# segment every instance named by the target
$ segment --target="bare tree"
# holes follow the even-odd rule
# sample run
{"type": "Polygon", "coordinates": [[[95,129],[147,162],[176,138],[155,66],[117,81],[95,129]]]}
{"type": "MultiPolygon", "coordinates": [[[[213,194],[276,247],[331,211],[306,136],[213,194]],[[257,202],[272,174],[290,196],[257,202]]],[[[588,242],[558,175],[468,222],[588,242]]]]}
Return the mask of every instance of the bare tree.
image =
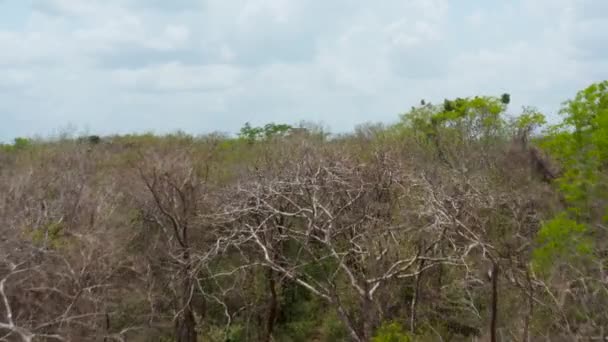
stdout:
{"type": "MultiPolygon", "coordinates": [[[[334,306],[354,341],[369,341],[375,328],[382,319],[382,311],[376,298],[385,285],[396,279],[413,278],[441,262],[460,263],[448,256],[437,258],[426,255],[413,247],[423,232],[435,232],[436,239],[430,238],[429,246],[433,246],[442,238],[433,227],[409,227],[396,219],[411,213],[397,207],[400,196],[414,196],[413,191],[407,192],[409,187],[416,187],[416,180],[396,173],[397,168],[376,169],[377,165],[370,167],[355,164],[350,160],[333,155],[314,164],[310,158],[295,162],[276,177],[256,179],[237,188],[237,197],[224,209],[225,215],[235,216],[234,227],[239,233],[241,241],[246,241],[257,249],[259,262],[283,277],[287,278],[334,306]],[[346,302],[351,293],[359,300],[355,307],[346,302]],[[309,269],[312,264],[319,265],[321,272],[309,269]],[[280,250],[281,245],[290,245],[290,251],[280,250]],[[348,292],[340,285],[343,280],[348,284],[348,292]]],[[[417,213],[412,213],[413,219],[419,220],[417,213]]]]}
{"type": "Polygon", "coordinates": [[[150,154],[144,155],[141,161],[136,167],[138,178],[144,186],[145,192],[137,194],[134,198],[142,213],[144,225],[158,227],[160,243],[152,252],[156,259],[159,255],[166,259],[163,267],[169,276],[169,280],[175,296],[175,337],[177,341],[196,342],[198,334],[196,312],[203,316],[205,303],[209,299],[222,305],[221,298],[207,292],[200,286],[199,279],[204,276],[210,279],[208,264],[212,258],[225,250],[226,246],[223,242],[230,237],[216,234],[215,228],[220,227],[211,223],[209,217],[215,205],[208,191],[206,180],[209,167],[204,161],[193,161],[189,151],[185,151],[171,156],[150,154]]]}

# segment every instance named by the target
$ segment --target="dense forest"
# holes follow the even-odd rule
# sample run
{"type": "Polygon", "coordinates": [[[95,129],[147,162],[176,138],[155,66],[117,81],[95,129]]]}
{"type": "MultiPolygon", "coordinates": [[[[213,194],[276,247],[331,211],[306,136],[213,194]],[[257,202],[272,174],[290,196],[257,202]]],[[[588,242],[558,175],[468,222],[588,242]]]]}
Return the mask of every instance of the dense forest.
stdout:
{"type": "Polygon", "coordinates": [[[563,103],[559,123],[547,123],[543,114],[529,106],[516,116],[509,107],[510,95],[458,98],[435,104],[422,101],[390,125],[363,124],[348,134],[333,135],[316,125],[269,124],[259,128],[246,123],[238,136],[215,134],[192,136],[187,134],[60,137],[44,139],[19,138],[0,147],[0,341],[346,341],[369,342],[432,341],[550,341],[607,340],[608,334],[608,87],[608,81],[591,85],[563,103]]]}

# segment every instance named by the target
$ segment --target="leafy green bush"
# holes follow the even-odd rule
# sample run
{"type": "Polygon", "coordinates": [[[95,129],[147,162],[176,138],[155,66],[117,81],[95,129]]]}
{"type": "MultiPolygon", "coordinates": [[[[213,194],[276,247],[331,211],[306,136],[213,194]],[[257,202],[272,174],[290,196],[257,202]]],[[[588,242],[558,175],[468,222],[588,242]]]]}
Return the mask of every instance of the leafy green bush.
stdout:
{"type": "Polygon", "coordinates": [[[413,341],[409,334],[404,329],[400,323],[396,322],[392,322],[388,323],[384,323],[377,331],[375,335],[372,339],[372,342],[411,342],[413,341]]]}
{"type": "Polygon", "coordinates": [[[30,146],[31,144],[31,139],[19,137],[14,139],[13,147],[18,150],[24,149],[30,146]]]}
{"type": "Polygon", "coordinates": [[[41,246],[46,243],[48,247],[55,249],[61,247],[63,242],[62,233],[64,226],[61,222],[54,222],[42,227],[34,230],[31,235],[32,240],[36,245],[41,246]]]}
{"type": "Polygon", "coordinates": [[[252,127],[248,121],[241,129],[239,134],[239,138],[243,139],[251,143],[258,140],[265,139],[269,139],[276,136],[281,136],[285,135],[292,130],[292,126],[285,124],[281,124],[269,123],[262,127],[252,127]]]}
{"type": "Polygon", "coordinates": [[[587,226],[568,218],[566,213],[562,213],[553,219],[544,224],[538,234],[537,239],[538,247],[534,250],[533,257],[533,262],[537,271],[542,272],[547,269],[552,265],[560,261],[572,261],[590,255],[592,246],[592,242],[585,235],[588,230],[587,226]]]}

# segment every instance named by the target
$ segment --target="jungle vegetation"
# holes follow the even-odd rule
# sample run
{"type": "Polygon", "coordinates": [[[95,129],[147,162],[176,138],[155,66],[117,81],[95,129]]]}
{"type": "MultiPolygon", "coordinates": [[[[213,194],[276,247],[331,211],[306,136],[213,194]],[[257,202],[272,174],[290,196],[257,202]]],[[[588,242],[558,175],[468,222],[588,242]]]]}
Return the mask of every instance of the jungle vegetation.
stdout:
{"type": "Polygon", "coordinates": [[[19,138],[0,147],[0,341],[353,341],[360,342],[439,341],[550,341],[606,340],[608,330],[608,80],[588,86],[563,104],[558,124],[547,124],[544,115],[530,106],[512,116],[509,94],[450,99],[436,105],[424,102],[401,115],[397,124],[362,124],[349,134],[332,135],[317,125],[268,124],[259,128],[246,123],[237,137],[218,133],[199,136],[185,134],[60,137],[52,139],[19,138]]]}

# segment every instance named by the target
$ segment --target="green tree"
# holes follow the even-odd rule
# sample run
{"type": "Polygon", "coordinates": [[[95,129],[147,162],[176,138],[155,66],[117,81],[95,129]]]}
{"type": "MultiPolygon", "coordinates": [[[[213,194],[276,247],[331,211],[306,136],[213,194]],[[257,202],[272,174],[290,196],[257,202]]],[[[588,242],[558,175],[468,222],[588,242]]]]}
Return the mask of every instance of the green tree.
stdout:
{"type": "Polygon", "coordinates": [[[543,260],[560,260],[559,256],[567,251],[575,254],[589,249],[586,242],[581,242],[581,234],[591,234],[598,223],[606,214],[608,195],[608,177],[605,170],[608,165],[608,80],[590,86],[579,92],[574,99],[565,102],[560,113],[564,116],[563,123],[550,127],[541,145],[561,164],[563,174],[558,178],[556,183],[566,205],[566,211],[544,225],[539,233],[539,248],[536,252],[537,262],[543,264],[543,260]],[[563,240],[580,242],[575,249],[563,249],[563,240]]]}
{"type": "Polygon", "coordinates": [[[292,130],[292,126],[285,124],[281,124],[269,123],[262,127],[252,127],[248,121],[241,129],[238,137],[252,143],[259,140],[266,139],[270,139],[274,137],[281,136],[285,135],[292,130]]]}
{"type": "Polygon", "coordinates": [[[30,146],[31,144],[31,140],[27,138],[19,137],[18,137],[14,139],[13,147],[18,150],[24,149],[30,146]]]}

